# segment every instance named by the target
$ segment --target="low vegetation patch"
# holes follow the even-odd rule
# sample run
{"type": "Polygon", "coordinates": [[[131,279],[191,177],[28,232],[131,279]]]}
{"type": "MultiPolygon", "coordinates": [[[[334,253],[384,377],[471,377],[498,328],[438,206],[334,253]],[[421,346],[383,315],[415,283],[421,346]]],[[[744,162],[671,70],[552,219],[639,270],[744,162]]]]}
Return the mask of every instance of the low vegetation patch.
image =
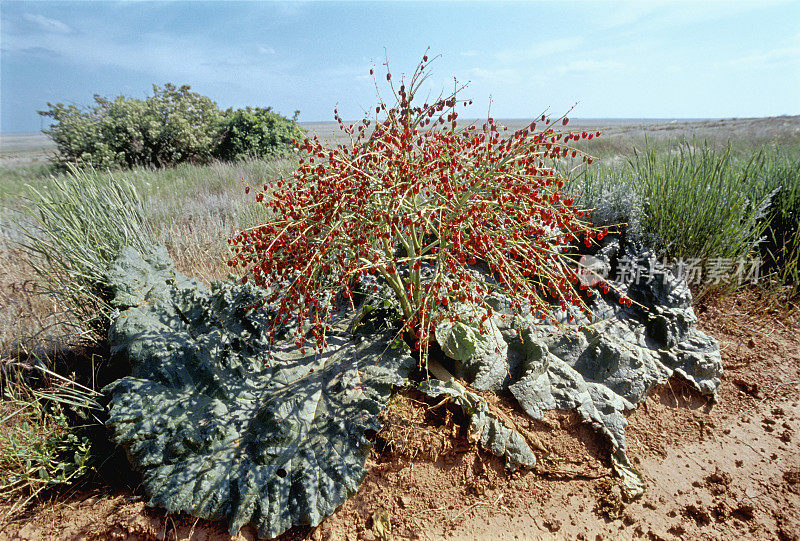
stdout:
{"type": "Polygon", "coordinates": [[[611,166],[601,164],[585,174],[571,189],[582,204],[595,210],[591,216],[596,225],[620,223],[630,239],[654,247],[661,258],[683,267],[684,276],[697,291],[725,290],[730,291],[755,280],[797,294],[800,223],[800,158],[796,146],[759,148],[748,152],[714,148],[706,143],[684,140],[669,152],[648,146],[636,151],[626,164],[611,166]]]}
{"type": "Polygon", "coordinates": [[[106,276],[109,266],[124,246],[145,247],[152,239],[152,233],[145,221],[143,204],[134,186],[125,179],[100,173],[93,169],[83,170],[72,168],[67,174],[53,177],[47,186],[40,189],[31,188],[30,197],[23,209],[24,217],[17,222],[21,237],[19,245],[26,255],[33,271],[44,283],[52,286],[48,292],[63,303],[90,328],[106,329],[111,309],[106,276]]]}
{"type": "Polygon", "coordinates": [[[67,407],[76,406],[85,411],[100,407],[86,393],[66,386],[45,391],[35,389],[25,382],[14,377],[9,378],[9,367],[5,365],[2,372],[2,394],[0,398],[0,499],[12,502],[0,519],[4,519],[21,509],[30,501],[48,488],[73,482],[88,472],[93,462],[90,440],[84,435],[80,435],[75,423],[68,416],[67,407]]]}

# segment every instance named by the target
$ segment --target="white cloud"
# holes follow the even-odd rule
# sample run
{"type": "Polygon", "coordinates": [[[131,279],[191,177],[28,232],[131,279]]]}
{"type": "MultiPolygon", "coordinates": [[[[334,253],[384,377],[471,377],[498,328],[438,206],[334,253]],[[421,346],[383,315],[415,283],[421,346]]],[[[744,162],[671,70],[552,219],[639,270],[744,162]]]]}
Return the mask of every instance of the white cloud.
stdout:
{"type": "Polygon", "coordinates": [[[258,53],[266,55],[269,55],[276,54],[276,50],[272,47],[262,45],[258,45],[256,49],[258,53]]]}
{"type": "Polygon", "coordinates": [[[194,37],[183,37],[164,34],[152,34],[145,37],[148,45],[143,48],[140,43],[119,41],[114,33],[101,31],[89,34],[53,32],[33,35],[29,33],[6,36],[4,45],[11,52],[20,52],[34,47],[48,50],[75,64],[97,69],[127,69],[135,72],[151,74],[165,81],[198,83],[205,82],[236,84],[232,79],[239,81],[262,81],[272,76],[290,77],[289,61],[267,53],[260,54],[256,47],[244,48],[240,47],[220,48],[211,43],[203,43],[194,37]]]}
{"type": "Polygon", "coordinates": [[[73,28],[58,20],[35,14],[26,13],[22,16],[25,20],[37,26],[41,30],[50,33],[59,33],[66,34],[74,32],[73,28]]]}
{"type": "Polygon", "coordinates": [[[569,62],[565,65],[556,67],[556,71],[560,74],[566,74],[586,72],[605,72],[618,71],[624,68],[624,64],[620,62],[614,61],[579,60],[578,60],[569,62]]]}
{"type": "Polygon", "coordinates": [[[534,44],[530,47],[522,49],[510,49],[498,52],[494,55],[499,61],[506,62],[512,62],[521,61],[545,57],[566,52],[577,48],[582,44],[582,38],[559,38],[534,44]]]}
{"type": "Polygon", "coordinates": [[[788,66],[792,66],[795,70],[800,62],[800,33],[788,41],[781,45],[765,51],[752,53],[732,60],[727,63],[734,68],[747,68],[751,69],[761,67],[772,67],[782,64],[788,66]]]}

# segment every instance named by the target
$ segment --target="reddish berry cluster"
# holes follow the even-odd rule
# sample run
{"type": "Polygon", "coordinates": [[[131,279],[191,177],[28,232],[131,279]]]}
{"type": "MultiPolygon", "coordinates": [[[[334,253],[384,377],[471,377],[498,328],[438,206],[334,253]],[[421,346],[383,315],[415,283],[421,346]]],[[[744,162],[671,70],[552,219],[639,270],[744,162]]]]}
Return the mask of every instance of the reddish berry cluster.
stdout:
{"type": "Polygon", "coordinates": [[[609,232],[591,227],[572,199],[561,194],[565,181],[555,169],[556,160],[579,157],[589,164],[592,159],[571,147],[568,143],[600,134],[555,131],[551,120],[543,115],[539,131],[535,122],[507,137],[506,129],[490,118],[480,127],[457,128],[457,107],[457,91],[430,104],[413,105],[414,95],[425,78],[427,55],[414,73],[408,87],[402,82],[397,91],[386,74],[397,104],[388,109],[381,99],[374,122],[368,118],[350,127],[334,112],[341,130],[351,137],[352,145],[326,146],[316,137],[296,145],[302,156],[294,176],[258,190],[256,196],[275,216],[266,223],[237,233],[231,240],[233,255],[229,265],[245,269],[257,284],[285,284],[266,301],[277,306],[276,327],[293,319],[299,327],[311,321],[318,346],[323,344],[325,324],[339,291],[352,304],[353,281],[370,274],[380,275],[391,288],[403,312],[405,338],[425,355],[434,327],[444,317],[456,318],[454,305],[469,303],[476,308],[474,319],[482,325],[493,313],[483,299],[494,289],[510,295],[513,309],[551,313],[556,305],[573,314],[588,310],[584,298],[610,286],[599,280],[593,287],[582,284],[571,248],[578,241],[590,246],[609,232]],[[485,270],[484,274],[471,272],[476,265],[485,270]]]}

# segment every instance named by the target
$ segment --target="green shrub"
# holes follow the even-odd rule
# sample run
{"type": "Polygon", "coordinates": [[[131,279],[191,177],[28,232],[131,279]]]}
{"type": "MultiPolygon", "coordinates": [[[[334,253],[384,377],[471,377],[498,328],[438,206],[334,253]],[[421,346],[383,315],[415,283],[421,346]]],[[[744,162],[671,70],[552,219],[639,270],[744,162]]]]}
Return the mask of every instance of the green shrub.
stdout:
{"type": "Polygon", "coordinates": [[[178,87],[167,83],[163,88],[153,85],[154,95],[143,100],[119,96],[111,100],[95,94],[95,105],[83,109],[76,106],[48,103],[49,110],[39,111],[40,115],[51,117],[56,121],[46,132],[57,145],[56,162],[62,165],[70,163],[106,168],[129,167],[140,165],[158,167],[169,166],[184,162],[205,163],[211,160],[222,114],[211,99],[190,91],[188,84],[178,87]]]}
{"type": "Polygon", "coordinates": [[[221,122],[220,140],[215,152],[216,157],[225,160],[232,160],[248,157],[271,157],[283,155],[291,149],[294,141],[304,137],[304,133],[295,122],[298,113],[290,120],[272,111],[270,107],[264,108],[248,108],[227,111],[224,118],[221,122]]]}
{"type": "Polygon", "coordinates": [[[707,146],[695,147],[685,143],[678,152],[658,153],[649,148],[635,156],[631,163],[635,175],[637,188],[646,202],[643,229],[654,236],[656,249],[671,257],[698,258],[704,261],[714,258],[737,259],[750,257],[762,239],[767,226],[765,216],[772,194],[763,181],[764,161],[758,153],[747,160],[740,160],[731,155],[730,149],[720,153],[707,146]]]}
{"type": "Polygon", "coordinates": [[[763,263],[759,276],[769,275],[787,286],[797,295],[800,281],[800,162],[796,147],[780,148],[763,147],[739,152],[731,146],[721,150],[709,144],[683,140],[675,150],[648,144],[622,167],[602,164],[584,172],[569,189],[583,206],[596,209],[591,216],[595,225],[609,226],[624,223],[622,230],[632,234],[632,240],[641,240],[671,259],[695,259],[704,265],[715,260],[735,261],[760,256],[763,263]]]}

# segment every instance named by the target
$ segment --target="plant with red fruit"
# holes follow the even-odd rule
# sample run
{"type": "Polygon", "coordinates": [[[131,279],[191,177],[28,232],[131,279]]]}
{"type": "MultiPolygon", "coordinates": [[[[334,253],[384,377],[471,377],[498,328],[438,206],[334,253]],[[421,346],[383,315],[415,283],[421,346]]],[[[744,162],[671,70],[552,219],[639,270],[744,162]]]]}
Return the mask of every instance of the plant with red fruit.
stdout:
{"type": "Polygon", "coordinates": [[[401,313],[403,337],[426,357],[433,330],[442,319],[466,318],[481,327],[493,312],[484,298],[495,289],[510,296],[513,310],[551,314],[557,306],[573,315],[588,310],[585,297],[609,286],[601,281],[590,287],[581,279],[573,248],[578,241],[590,246],[608,232],[591,227],[583,218],[587,214],[561,193],[565,181],[554,166],[559,159],[579,157],[590,164],[591,158],[570,147],[570,142],[600,134],[561,132],[543,114],[539,131],[535,123],[507,136],[506,129],[490,118],[480,127],[457,128],[457,105],[468,105],[456,96],[465,86],[422,106],[414,103],[430,62],[425,56],[408,82],[395,87],[387,64],[387,80],[396,104],[388,108],[379,95],[374,119],[347,126],[335,111],[341,130],[351,138],[351,145],[325,146],[316,136],[296,146],[301,153],[299,168],[291,178],[278,180],[276,189],[257,190],[256,199],[272,211],[274,217],[262,225],[238,232],[231,240],[233,255],[228,264],[241,268],[259,285],[283,284],[266,301],[276,306],[275,328],[293,319],[299,327],[312,322],[317,345],[323,345],[325,325],[339,292],[353,305],[353,286],[368,275],[378,276],[390,287],[401,313]]]}

